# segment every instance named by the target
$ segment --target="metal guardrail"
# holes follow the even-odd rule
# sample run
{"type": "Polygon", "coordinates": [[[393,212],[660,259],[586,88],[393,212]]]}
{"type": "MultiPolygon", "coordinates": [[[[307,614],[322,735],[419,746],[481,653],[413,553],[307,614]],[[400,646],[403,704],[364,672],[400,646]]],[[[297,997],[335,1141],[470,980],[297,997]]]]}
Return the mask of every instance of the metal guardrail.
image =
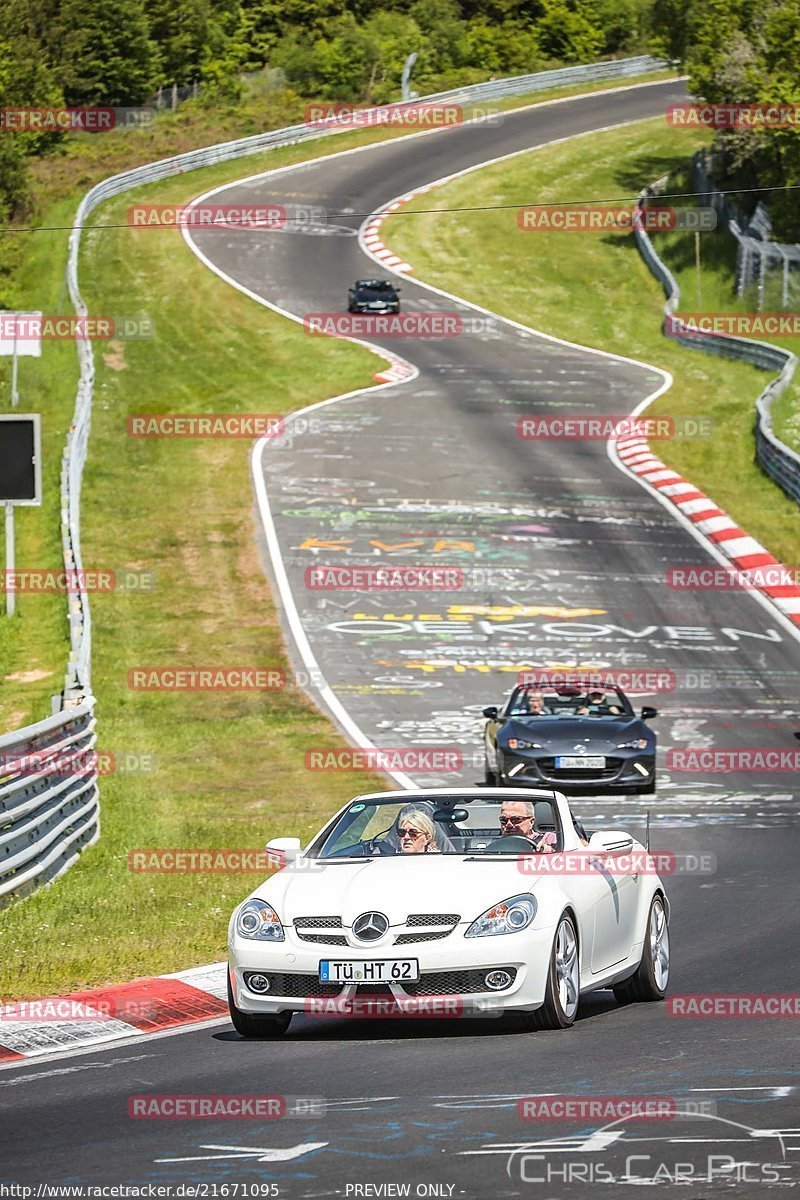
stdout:
{"type": "Polygon", "coordinates": [[[93,700],[0,738],[0,905],[21,897],[66,871],[84,848],[99,838],[99,813],[94,706],[93,700]]]}
{"type": "MultiPolygon", "coordinates": [[[[0,739],[0,756],[41,755],[42,771],[34,776],[22,769],[0,778],[0,900],[21,896],[63,873],[99,835],[97,769],[80,774],[65,772],[56,755],[68,749],[87,751],[94,746],[94,702],[91,689],[91,612],[85,589],[70,595],[69,612],[71,649],[62,699],[62,713],[0,739]]],[[[78,207],[69,240],[67,282],[72,302],[79,316],[89,315],[79,287],[79,260],[82,232],[92,212],[103,202],[129,190],[199,168],[273,148],[348,131],[348,126],[303,124],[198,149],[112,176],[89,190],[78,207]]],[[[64,567],[80,572],[83,568],[80,516],[81,485],[90,432],[95,371],[93,349],[90,341],[77,341],[80,371],[73,419],[64,450],[61,478],[61,518],[64,567]]],[[[458,96],[466,103],[535,91],[571,82],[592,82],[652,72],[666,65],[662,60],[640,57],[494,81],[419,99],[417,103],[458,96]]]]}
{"type": "MultiPolygon", "coordinates": [[[[655,250],[642,221],[633,228],[637,246],[652,273],[662,283],[667,299],[665,306],[665,334],[689,348],[749,362],[762,369],[780,372],[761,393],[756,402],[755,432],[756,460],[761,467],[791,498],[800,503],[800,456],[778,439],[772,425],[771,410],[774,400],[791,382],[798,362],[797,357],[789,351],[768,343],[717,333],[698,333],[674,315],[680,303],[680,290],[674,277],[655,250]]],[[[638,208],[644,208],[650,198],[663,191],[668,181],[666,177],[652,184],[639,195],[638,208]]]]}
{"type": "Polygon", "coordinates": [[[760,200],[752,216],[744,217],[728,196],[720,192],[712,182],[709,173],[713,169],[716,157],[713,151],[701,148],[692,158],[692,185],[696,193],[697,202],[711,205],[717,212],[722,222],[737,241],[736,292],[741,297],[748,286],[755,285],[758,308],[763,310],[768,272],[781,271],[781,303],[784,310],[790,306],[790,284],[796,300],[798,278],[800,274],[800,244],[780,243],[772,240],[772,227],[768,209],[760,200]]]}

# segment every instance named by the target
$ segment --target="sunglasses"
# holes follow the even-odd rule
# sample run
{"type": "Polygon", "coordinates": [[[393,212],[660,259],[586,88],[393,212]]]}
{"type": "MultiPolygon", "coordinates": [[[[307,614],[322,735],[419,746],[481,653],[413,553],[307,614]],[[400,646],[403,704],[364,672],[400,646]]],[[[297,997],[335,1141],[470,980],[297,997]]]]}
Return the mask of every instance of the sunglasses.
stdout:
{"type": "Polygon", "coordinates": [[[515,826],[519,826],[533,819],[531,816],[500,816],[500,824],[506,824],[515,826]]]}
{"type": "Polygon", "coordinates": [[[408,837],[416,840],[424,835],[423,832],[407,828],[403,828],[398,830],[399,837],[402,838],[408,837]]]}

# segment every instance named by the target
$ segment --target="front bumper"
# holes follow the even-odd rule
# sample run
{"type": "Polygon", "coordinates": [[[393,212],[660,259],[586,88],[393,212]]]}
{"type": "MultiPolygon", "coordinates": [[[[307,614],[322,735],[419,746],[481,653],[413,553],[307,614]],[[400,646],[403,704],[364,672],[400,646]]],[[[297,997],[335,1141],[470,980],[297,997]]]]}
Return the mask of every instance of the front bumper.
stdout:
{"type": "Polygon", "coordinates": [[[651,785],[655,782],[656,761],[655,755],[636,751],[618,752],[606,757],[606,767],[599,769],[579,768],[561,769],[555,768],[555,757],[552,753],[546,754],[529,755],[507,751],[503,754],[502,763],[503,773],[514,786],[552,787],[564,792],[597,791],[626,791],[651,785]]]}
{"type": "Polygon", "coordinates": [[[295,938],[293,927],[285,927],[286,941],[278,944],[260,943],[235,936],[229,945],[229,968],[236,1007],[249,1014],[271,1014],[287,1011],[329,1016],[335,1013],[337,1001],[346,1011],[348,999],[373,997],[391,1002],[392,996],[417,1002],[407,1006],[416,1015],[470,1015],[534,1009],[543,1004],[555,927],[527,929],[518,933],[465,940],[462,925],[446,938],[432,945],[376,946],[369,949],[319,945],[313,948],[295,938]],[[404,985],[372,984],[345,985],[320,983],[318,979],[320,960],[400,959],[413,957],[419,961],[420,981],[404,985]],[[488,972],[504,969],[514,976],[510,985],[501,990],[490,990],[483,978],[488,972]],[[268,994],[257,994],[248,988],[245,977],[254,971],[268,975],[272,985],[268,994]],[[442,1012],[432,1014],[428,1011],[435,997],[442,1012]]]}

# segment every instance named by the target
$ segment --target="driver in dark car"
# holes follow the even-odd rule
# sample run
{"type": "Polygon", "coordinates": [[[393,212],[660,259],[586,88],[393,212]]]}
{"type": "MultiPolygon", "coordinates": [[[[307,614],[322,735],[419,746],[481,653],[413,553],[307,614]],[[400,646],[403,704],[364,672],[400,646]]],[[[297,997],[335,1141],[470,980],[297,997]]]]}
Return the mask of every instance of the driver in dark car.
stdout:
{"type": "Polygon", "coordinates": [[[535,811],[533,803],[529,801],[504,801],[501,806],[499,821],[501,836],[518,835],[529,839],[537,853],[552,853],[557,839],[554,832],[537,832],[535,825],[535,811]]]}

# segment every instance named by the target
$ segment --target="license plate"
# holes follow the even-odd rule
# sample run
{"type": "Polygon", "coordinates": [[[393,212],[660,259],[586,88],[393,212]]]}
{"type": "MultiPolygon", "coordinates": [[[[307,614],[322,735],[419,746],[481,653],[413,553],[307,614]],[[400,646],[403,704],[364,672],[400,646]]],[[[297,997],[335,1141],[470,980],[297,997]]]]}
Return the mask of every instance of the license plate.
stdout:
{"type": "Polygon", "coordinates": [[[418,960],[407,960],[373,960],[343,961],[321,960],[319,964],[319,981],[325,983],[400,983],[419,980],[418,960]]]}
{"type": "Polygon", "coordinates": [[[604,756],[556,756],[555,763],[556,769],[601,769],[606,767],[606,760],[604,756]]]}

